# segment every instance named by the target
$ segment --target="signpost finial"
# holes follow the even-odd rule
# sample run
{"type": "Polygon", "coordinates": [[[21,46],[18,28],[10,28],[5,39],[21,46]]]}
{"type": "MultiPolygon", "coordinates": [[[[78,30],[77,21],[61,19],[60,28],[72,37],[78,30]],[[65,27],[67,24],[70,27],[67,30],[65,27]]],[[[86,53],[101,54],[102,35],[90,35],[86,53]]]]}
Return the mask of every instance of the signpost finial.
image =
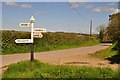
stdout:
{"type": "Polygon", "coordinates": [[[30,22],[34,22],[35,20],[33,16],[31,16],[30,21],[30,22]]]}

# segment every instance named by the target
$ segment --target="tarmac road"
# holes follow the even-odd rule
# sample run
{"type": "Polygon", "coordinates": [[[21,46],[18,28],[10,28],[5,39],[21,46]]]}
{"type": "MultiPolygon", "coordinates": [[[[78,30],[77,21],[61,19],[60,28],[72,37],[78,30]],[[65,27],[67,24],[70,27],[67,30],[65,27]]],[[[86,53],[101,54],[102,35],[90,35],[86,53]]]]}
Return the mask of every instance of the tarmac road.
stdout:
{"type": "MultiPolygon", "coordinates": [[[[41,60],[45,61],[44,60],[46,61],[47,60],[53,61],[53,59],[57,58],[57,59],[64,56],[68,56],[82,54],[95,53],[96,51],[104,49],[109,47],[111,45],[107,44],[108,45],[104,44],[100,45],[102,44],[99,45],[86,47],[76,48],[72,49],[58,50],[54,51],[40,52],[35,53],[35,59],[41,60]]],[[[18,61],[26,60],[30,59],[30,54],[28,53],[25,53],[21,54],[16,54],[6,55],[2,55],[2,67],[10,64],[20,62],[18,61]]]]}

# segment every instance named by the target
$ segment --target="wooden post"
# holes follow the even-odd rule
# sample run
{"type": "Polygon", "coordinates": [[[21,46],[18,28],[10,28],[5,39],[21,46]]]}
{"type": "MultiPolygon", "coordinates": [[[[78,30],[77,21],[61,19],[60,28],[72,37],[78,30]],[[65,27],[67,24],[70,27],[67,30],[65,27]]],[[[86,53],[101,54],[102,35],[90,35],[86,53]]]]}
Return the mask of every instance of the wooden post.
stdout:
{"type": "Polygon", "coordinates": [[[33,32],[34,24],[35,20],[33,16],[32,16],[30,20],[31,32],[31,38],[33,43],[31,43],[31,59],[29,60],[33,61],[34,59],[34,43],[33,32]]]}
{"type": "Polygon", "coordinates": [[[90,22],[90,38],[92,34],[92,19],[90,22]]]}
{"type": "Polygon", "coordinates": [[[34,59],[34,43],[32,43],[30,44],[31,48],[31,55],[30,60],[33,61],[34,59]]]}

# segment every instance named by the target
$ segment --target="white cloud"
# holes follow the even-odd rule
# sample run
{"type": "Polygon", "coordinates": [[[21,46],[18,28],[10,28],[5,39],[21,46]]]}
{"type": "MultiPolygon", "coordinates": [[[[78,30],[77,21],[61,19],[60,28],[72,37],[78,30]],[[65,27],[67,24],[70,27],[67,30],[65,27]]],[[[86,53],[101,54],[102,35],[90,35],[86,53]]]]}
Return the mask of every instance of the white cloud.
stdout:
{"type": "Polygon", "coordinates": [[[31,8],[33,6],[29,4],[18,4],[15,2],[5,2],[5,5],[8,6],[16,7],[25,8],[31,8]]]}
{"type": "MultiPolygon", "coordinates": [[[[82,7],[89,9],[90,9],[95,12],[113,12],[114,11],[115,13],[114,9],[115,10],[114,6],[117,4],[113,2],[111,2],[103,6],[97,6],[91,3],[81,2],[68,2],[70,3],[72,8],[76,8],[76,9],[81,7],[84,8],[82,7]]],[[[75,1],[76,1],[77,0],[75,0],[75,1]]]]}
{"type": "Polygon", "coordinates": [[[120,12],[120,9],[117,9],[113,10],[112,14],[115,14],[120,12]]]}
{"type": "Polygon", "coordinates": [[[96,8],[92,11],[99,12],[101,12],[101,9],[100,8],[96,8]]]}
{"type": "Polygon", "coordinates": [[[68,0],[68,2],[86,2],[86,0],[68,0]]]}
{"type": "Polygon", "coordinates": [[[113,2],[111,3],[109,3],[108,6],[112,6],[117,5],[113,2]]]}
{"type": "Polygon", "coordinates": [[[97,7],[93,9],[93,11],[98,12],[111,12],[111,14],[115,14],[119,12],[120,12],[120,9],[118,9],[108,6],[100,6],[102,7],[97,7]]]}
{"type": "Polygon", "coordinates": [[[90,4],[86,4],[86,8],[88,8],[89,9],[94,7],[94,5],[90,4]]]}
{"type": "Polygon", "coordinates": [[[75,9],[82,7],[88,8],[92,8],[94,6],[92,4],[84,2],[68,2],[70,3],[72,8],[77,8],[75,9]]]}
{"type": "Polygon", "coordinates": [[[6,2],[5,5],[10,6],[16,6],[14,7],[18,6],[15,2],[6,2]]]}
{"type": "Polygon", "coordinates": [[[81,5],[75,2],[70,2],[72,8],[79,8],[80,6],[81,5]]]}
{"type": "Polygon", "coordinates": [[[116,8],[114,8],[107,6],[100,6],[102,7],[97,7],[93,9],[93,11],[98,12],[111,12],[116,8]]]}
{"type": "Polygon", "coordinates": [[[38,15],[47,14],[47,12],[43,11],[38,11],[40,12],[36,12],[33,14],[38,15]]]}
{"type": "Polygon", "coordinates": [[[21,5],[20,6],[20,7],[25,8],[29,8],[33,7],[29,4],[23,4],[21,5]]]}

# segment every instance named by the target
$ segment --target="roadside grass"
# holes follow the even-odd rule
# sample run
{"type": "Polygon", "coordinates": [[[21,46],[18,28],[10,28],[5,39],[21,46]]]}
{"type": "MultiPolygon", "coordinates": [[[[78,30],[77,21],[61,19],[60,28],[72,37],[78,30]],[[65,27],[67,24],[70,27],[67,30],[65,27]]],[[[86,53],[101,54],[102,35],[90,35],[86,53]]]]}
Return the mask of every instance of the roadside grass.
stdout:
{"type": "Polygon", "coordinates": [[[117,51],[113,50],[113,49],[115,45],[116,44],[112,45],[112,46],[108,48],[103,50],[98,51],[97,50],[95,54],[92,54],[92,56],[103,59],[111,58],[113,56],[118,54],[117,51]]]}
{"type": "MultiPolygon", "coordinates": [[[[49,51],[54,50],[58,50],[72,48],[76,48],[80,47],[91,46],[95,45],[100,44],[99,40],[93,35],[92,37],[94,38],[91,38],[87,35],[81,35],[77,33],[72,33],[56,32],[46,32],[48,33],[43,33],[44,37],[40,39],[39,38],[35,39],[34,40],[34,51],[37,52],[49,51]]],[[[29,53],[30,51],[30,44],[17,44],[15,43],[15,39],[30,39],[30,32],[25,32],[15,31],[11,31],[3,30],[2,33],[2,52],[3,56],[5,54],[9,54],[24,53],[29,53]]]]}
{"type": "Polygon", "coordinates": [[[43,63],[37,60],[32,61],[34,62],[26,61],[22,61],[15,64],[10,65],[7,70],[6,70],[2,76],[3,79],[8,78],[78,78],[86,80],[83,78],[93,78],[91,79],[98,78],[117,78],[117,73],[118,75],[117,71],[114,71],[109,68],[96,68],[84,66],[84,67],[71,66],[63,65],[52,65],[45,63],[43,63]]]}
{"type": "MultiPolygon", "coordinates": [[[[95,57],[107,60],[111,63],[109,64],[120,64],[120,53],[119,52],[115,50],[116,42],[115,44],[108,48],[103,50],[98,51],[94,54],[91,55],[94,57],[95,57]]],[[[120,72],[120,71],[119,70],[119,72],[120,72]]]]}

